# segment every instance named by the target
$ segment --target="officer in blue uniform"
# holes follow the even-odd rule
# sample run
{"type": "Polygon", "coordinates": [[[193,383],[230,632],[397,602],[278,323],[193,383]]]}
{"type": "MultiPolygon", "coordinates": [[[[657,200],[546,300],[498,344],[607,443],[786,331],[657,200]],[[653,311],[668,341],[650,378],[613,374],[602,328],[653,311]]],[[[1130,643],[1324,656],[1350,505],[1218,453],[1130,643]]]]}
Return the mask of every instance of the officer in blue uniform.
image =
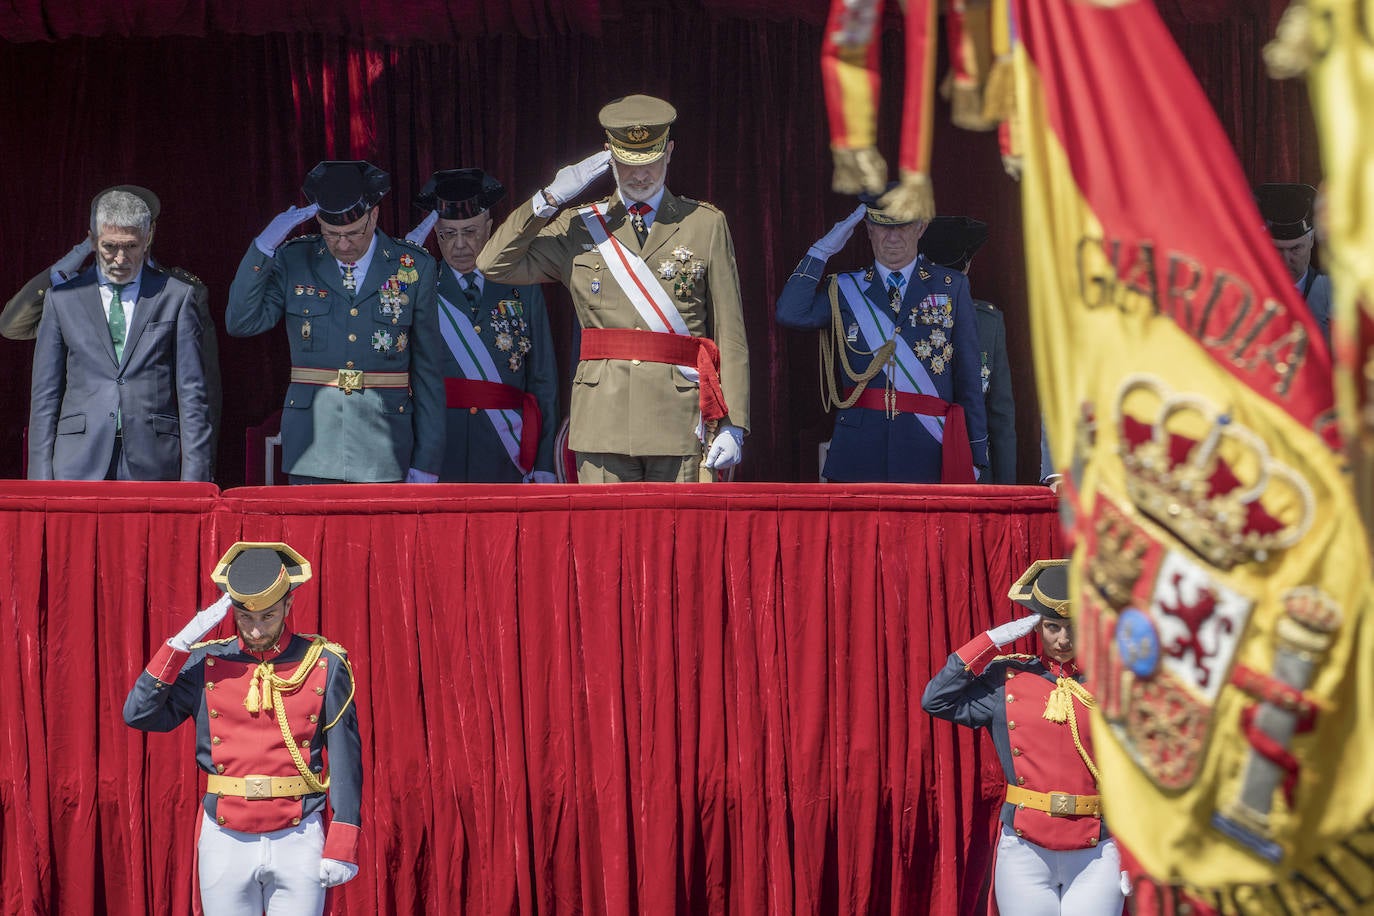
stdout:
{"type": "Polygon", "coordinates": [[[433,226],[444,262],[439,267],[439,325],[445,346],[440,359],[446,394],[447,442],[440,478],[444,482],[555,483],[554,440],[558,430],[557,370],[548,315],[540,286],[502,283],[483,276],[475,261],[490,235],[493,222],[491,208],[504,197],[504,185],[478,168],[435,171],[414,202],[429,214],[407,238],[421,246],[433,226]]]}
{"type": "Polygon", "coordinates": [[[230,335],[242,337],[263,333],[284,320],[293,362],[281,422],[284,467],[293,483],[384,482],[436,482],[444,451],[443,383],[439,367],[443,344],[437,322],[437,267],[425,249],[379,231],[376,206],[390,188],[389,174],[364,161],[324,161],[308,173],[302,190],[311,206],[289,209],[275,218],[247,250],[230,290],[225,322],[230,335]],[[321,233],[285,241],[295,226],[316,217],[321,233]]]}
{"type": "Polygon", "coordinates": [[[971,483],[987,469],[988,453],[976,320],[966,277],[918,257],[919,239],[927,224],[896,219],[870,198],[813,245],[788,280],[776,304],[776,320],[787,327],[822,331],[822,383],[829,403],[839,408],[823,476],[832,481],[859,482],[971,483]],[[826,262],[841,250],[860,221],[866,224],[875,259],[869,267],[823,278],[826,262]],[[845,376],[837,386],[835,372],[845,376]]]}
{"type": "MultiPolygon", "coordinates": [[[[980,350],[980,374],[987,419],[990,474],[979,482],[1004,485],[1015,484],[1017,454],[1015,408],[1007,353],[1005,324],[1002,312],[989,302],[975,298],[974,305],[980,350]]],[[[987,240],[988,223],[965,216],[935,216],[921,237],[920,252],[930,262],[968,275],[972,257],[987,240]]]]}
{"type": "Polygon", "coordinates": [[[1315,240],[1314,204],[1317,192],[1311,185],[1290,183],[1270,183],[1259,186],[1255,197],[1275,246],[1289,271],[1292,280],[1299,291],[1329,344],[1330,337],[1331,289],[1328,275],[1317,270],[1311,263],[1315,240]]]}

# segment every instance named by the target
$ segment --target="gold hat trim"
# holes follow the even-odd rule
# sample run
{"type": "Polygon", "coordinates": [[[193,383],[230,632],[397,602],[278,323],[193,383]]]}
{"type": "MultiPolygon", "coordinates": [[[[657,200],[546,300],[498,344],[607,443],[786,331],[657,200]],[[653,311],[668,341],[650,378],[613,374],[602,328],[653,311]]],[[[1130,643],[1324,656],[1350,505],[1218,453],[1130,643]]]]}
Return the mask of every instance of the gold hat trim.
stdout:
{"type": "Polygon", "coordinates": [[[283,542],[241,542],[231,545],[219,561],[211,577],[214,582],[222,587],[234,603],[250,611],[258,611],[272,606],[294,587],[308,581],[312,575],[311,565],[298,551],[283,542]],[[284,555],[299,568],[292,574],[285,563],[275,581],[261,592],[253,594],[238,592],[229,585],[228,572],[233,560],[248,549],[267,548],[284,555]]]}
{"type": "Polygon", "coordinates": [[[1051,598],[1039,589],[1038,584],[1040,573],[1046,569],[1059,566],[1068,566],[1070,559],[1036,560],[1013,584],[1008,593],[1008,598],[1019,603],[1034,600],[1047,607],[1066,616],[1065,610],[1073,605],[1071,598],[1051,598]]]}
{"type": "Polygon", "coordinates": [[[646,164],[661,158],[666,149],[670,132],[666,126],[658,136],[654,137],[649,129],[643,126],[638,125],[625,130],[625,137],[619,136],[610,130],[606,130],[607,142],[613,155],[617,160],[630,164],[646,164]],[[646,140],[641,137],[652,137],[646,140]]]}

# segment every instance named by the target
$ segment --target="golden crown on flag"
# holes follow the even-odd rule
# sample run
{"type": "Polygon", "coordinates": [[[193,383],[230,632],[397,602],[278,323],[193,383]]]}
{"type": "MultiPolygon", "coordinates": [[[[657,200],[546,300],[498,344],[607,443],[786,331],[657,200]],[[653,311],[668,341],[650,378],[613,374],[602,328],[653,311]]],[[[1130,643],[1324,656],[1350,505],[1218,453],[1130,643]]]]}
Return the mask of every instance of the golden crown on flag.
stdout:
{"type": "Polygon", "coordinates": [[[1197,393],[1174,393],[1159,377],[1138,373],[1125,379],[1116,406],[1119,450],[1126,472],[1126,487],[1133,504],[1217,568],[1227,570],[1245,562],[1263,562],[1275,552],[1294,545],[1311,527],[1315,502],[1310,487],[1296,471],[1275,459],[1263,439],[1197,393]]]}

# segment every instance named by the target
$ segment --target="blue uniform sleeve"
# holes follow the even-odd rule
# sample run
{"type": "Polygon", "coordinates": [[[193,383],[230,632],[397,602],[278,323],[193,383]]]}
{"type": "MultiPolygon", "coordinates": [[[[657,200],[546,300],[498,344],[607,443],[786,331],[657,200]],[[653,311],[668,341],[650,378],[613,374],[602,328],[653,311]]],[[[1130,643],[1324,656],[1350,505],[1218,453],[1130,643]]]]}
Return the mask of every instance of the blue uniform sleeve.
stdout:
{"type": "Polygon", "coordinates": [[[195,714],[201,701],[203,681],[203,658],[192,664],[182,664],[192,657],[173,649],[164,643],[139,677],[127,697],[123,709],[124,722],[131,727],[150,732],[168,732],[195,714]],[[155,676],[152,671],[161,672],[161,677],[155,676]]]}
{"type": "Polygon", "coordinates": [[[980,676],[974,676],[957,653],[951,653],[945,666],[929,681],[922,698],[922,708],[932,716],[972,728],[986,727],[992,723],[994,710],[998,707],[997,686],[1002,669],[996,665],[980,676]]]}
{"type": "Polygon", "coordinates": [[[345,653],[332,649],[328,650],[329,671],[324,708],[326,745],[330,781],[328,795],[333,817],[330,825],[323,856],[356,864],[361,821],[361,797],[363,782],[362,754],[355,699],[355,683],[352,670],[345,653]]]}
{"type": "Polygon", "coordinates": [[[413,316],[412,338],[413,342],[410,368],[412,396],[414,407],[414,446],[410,461],[411,467],[437,475],[442,469],[447,431],[446,406],[443,377],[443,354],[446,347],[439,328],[438,307],[438,278],[436,262],[426,251],[415,249],[415,260],[420,273],[419,281],[410,288],[416,292],[412,300],[413,316]]]}
{"type": "Polygon", "coordinates": [[[955,325],[952,336],[955,349],[953,385],[954,401],[962,406],[974,465],[985,469],[989,466],[986,411],[981,382],[981,355],[975,315],[967,281],[961,274],[954,274],[957,290],[955,297],[955,325]]]}
{"type": "Polygon", "coordinates": [[[821,285],[826,261],[808,255],[803,258],[786,282],[775,306],[775,318],[780,325],[797,329],[820,329],[829,325],[831,318],[831,307],[827,288],[821,285]]]}

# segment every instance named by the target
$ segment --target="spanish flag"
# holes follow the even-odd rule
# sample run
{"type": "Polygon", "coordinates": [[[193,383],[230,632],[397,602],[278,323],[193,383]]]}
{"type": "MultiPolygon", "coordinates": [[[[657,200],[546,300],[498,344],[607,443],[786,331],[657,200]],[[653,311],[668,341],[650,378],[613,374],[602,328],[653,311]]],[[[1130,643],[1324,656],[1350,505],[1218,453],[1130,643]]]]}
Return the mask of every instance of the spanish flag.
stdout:
{"type": "Polygon", "coordinates": [[[1333,283],[1332,334],[1336,392],[1341,431],[1348,445],[1361,509],[1367,526],[1374,521],[1374,180],[1374,26],[1374,4],[1364,0],[1307,0],[1290,5],[1280,24],[1276,39],[1264,52],[1272,75],[1285,78],[1306,72],[1323,161],[1326,239],[1321,256],[1333,283]]]}
{"type": "Polygon", "coordinates": [[[1078,648],[1097,702],[1092,728],[1106,816],[1135,884],[1133,912],[1155,914],[1358,912],[1374,899],[1374,629],[1369,619],[1371,577],[1364,533],[1337,451],[1329,357],[1316,327],[1277,256],[1227,138],[1151,3],[1141,0],[1012,0],[1017,115],[1024,163],[1022,194],[1037,382],[1055,462],[1069,481],[1066,511],[1073,535],[1078,648]]]}

